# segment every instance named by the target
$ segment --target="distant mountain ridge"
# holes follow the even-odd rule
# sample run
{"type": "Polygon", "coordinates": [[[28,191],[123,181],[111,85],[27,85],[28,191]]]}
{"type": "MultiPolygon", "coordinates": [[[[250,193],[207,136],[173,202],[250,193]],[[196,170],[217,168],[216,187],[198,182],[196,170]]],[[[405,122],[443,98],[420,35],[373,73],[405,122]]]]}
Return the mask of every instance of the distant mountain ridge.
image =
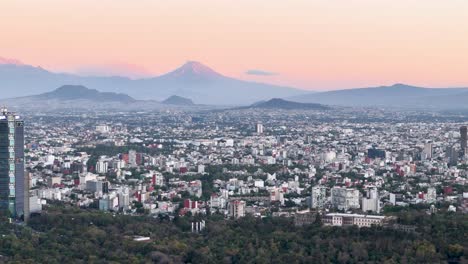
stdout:
{"type": "Polygon", "coordinates": [[[321,104],[313,103],[302,103],[290,101],[278,98],[274,98],[270,100],[258,102],[246,108],[270,109],[296,110],[326,110],[330,109],[329,107],[321,104]]]}
{"type": "Polygon", "coordinates": [[[0,105],[5,105],[16,110],[42,111],[69,110],[91,111],[96,110],[116,110],[123,111],[146,110],[163,110],[176,109],[181,110],[214,109],[215,107],[200,105],[195,105],[190,99],[174,96],[168,99],[168,103],[164,103],[152,100],[137,100],[125,94],[109,92],[103,92],[80,85],[64,85],[50,92],[29,96],[6,99],[0,99],[0,105]]]}
{"type": "Polygon", "coordinates": [[[162,100],[162,104],[177,105],[185,106],[194,105],[194,102],[190,99],[179,96],[174,95],[170,97],[163,101],[162,100]]]}
{"type": "Polygon", "coordinates": [[[135,99],[125,94],[109,92],[100,92],[94,89],[89,89],[83,86],[79,85],[64,85],[51,92],[45,93],[30,97],[38,99],[48,99],[65,100],[63,101],[72,100],[87,100],[99,102],[105,101],[106,102],[122,102],[127,103],[136,101],[135,99]]]}
{"type": "Polygon", "coordinates": [[[78,84],[104,92],[124,93],[138,100],[156,100],[160,101],[173,95],[190,98],[200,104],[215,105],[246,105],[257,101],[269,99],[275,97],[288,97],[307,93],[306,91],[288,87],[239,80],[225,76],[199,62],[191,61],[168,73],[154,78],[134,79],[119,76],[113,77],[81,76],[65,73],[54,73],[39,67],[34,67],[15,60],[4,59],[4,63],[0,63],[0,98],[7,98],[20,97],[50,92],[52,88],[70,84],[78,84]]]}
{"type": "Polygon", "coordinates": [[[418,108],[441,108],[445,109],[454,108],[468,108],[468,88],[427,88],[401,84],[395,84],[391,86],[384,86],[365,88],[348,89],[307,94],[306,95],[289,97],[288,99],[300,102],[309,103],[320,103],[329,105],[350,106],[368,106],[391,107],[418,108]]]}

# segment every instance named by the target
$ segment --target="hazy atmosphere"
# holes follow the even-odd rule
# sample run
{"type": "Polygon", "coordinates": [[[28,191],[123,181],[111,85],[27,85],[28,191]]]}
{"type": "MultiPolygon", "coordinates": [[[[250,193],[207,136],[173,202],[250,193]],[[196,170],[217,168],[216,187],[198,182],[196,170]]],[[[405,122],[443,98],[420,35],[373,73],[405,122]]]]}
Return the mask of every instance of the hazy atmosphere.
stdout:
{"type": "Polygon", "coordinates": [[[0,57],[18,59],[24,63],[42,67],[51,71],[77,73],[83,75],[122,75],[136,78],[161,75],[190,60],[199,61],[230,77],[264,82],[313,90],[322,90],[387,85],[402,83],[428,87],[468,87],[466,70],[468,66],[467,42],[468,38],[468,2],[463,0],[443,1],[433,0],[419,1],[415,0],[401,1],[388,0],[328,1],[295,0],[285,1],[250,0],[230,1],[209,0],[187,1],[176,0],[172,1],[142,0],[137,1],[93,0],[68,1],[50,0],[5,0],[0,2],[0,57]]]}
{"type": "Polygon", "coordinates": [[[468,264],[468,0],[51,0],[0,0],[0,263],[24,264],[49,263],[270,264],[377,264],[468,264]]]}

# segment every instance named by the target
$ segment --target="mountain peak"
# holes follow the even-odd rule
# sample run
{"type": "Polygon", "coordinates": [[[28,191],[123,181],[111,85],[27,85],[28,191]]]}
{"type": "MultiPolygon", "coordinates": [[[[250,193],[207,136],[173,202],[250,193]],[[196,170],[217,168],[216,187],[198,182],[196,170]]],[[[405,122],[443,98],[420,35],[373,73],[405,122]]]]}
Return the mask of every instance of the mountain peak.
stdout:
{"type": "Polygon", "coordinates": [[[183,97],[175,95],[174,95],[161,102],[164,104],[187,106],[190,105],[194,105],[193,101],[190,99],[183,97]]]}
{"type": "Polygon", "coordinates": [[[83,92],[87,92],[91,91],[94,92],[98,92],[98,91],[94,89],[90,89],[84,86],[80,85],[64,85],[58,88],[54,91],[52,92],[77,92],[75,93],[83,92]]]}
{"type": "Polygon", "coordinates": [[[24,65],[21,61],[14,59],[7,58],[1,57],[0,57],[0,65],[15,65],[19,66],[20,65],[24,65]]]}
{"type": "Polygon", "coordinates": [[[416,88],[420,88],[422,87],[418,87],[411,85],[400,83],[396,83],[390,86],[383,86],[384,88],[399,89],[409,89],[416,88]]]}
{"type": "Polygon", "coordinates": [[[173,71],[167,74],[167,76],[175,77],[196,78],[216,78],[223,77],[223,76],[215,71],[211,68],[197,61],[188,61],[180,67],[173,71]]]}

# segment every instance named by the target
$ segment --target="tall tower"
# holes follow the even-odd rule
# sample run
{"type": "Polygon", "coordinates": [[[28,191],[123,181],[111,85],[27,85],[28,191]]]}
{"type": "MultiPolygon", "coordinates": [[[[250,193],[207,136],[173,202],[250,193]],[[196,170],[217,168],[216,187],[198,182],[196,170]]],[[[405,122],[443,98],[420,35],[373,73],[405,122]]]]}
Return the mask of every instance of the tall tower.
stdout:
{"type": "Polygon", "coordinates": [[[29,197],[28,180],[25,176],[24,155],[24,123],[16,113],[9,112],[5,107],[0,110],[0,210],[9,212],[11,217],[18,218],[23,217],[27,218],[29,216],[28,209],[29,197]]]}
{"type": "Polygon", "coordinates": [[[461,127],[460,128],[460,141],[461,149],[463,154],[468,154],[464,152],[467,150],[468,137],[468,130],[467,126],[463,126],[461,127]]]}
{"type": "Polygon", "coordinates": [[[312,186],[311,203],[311,208],[317,209],[322,209],[325,205],[327,199],[326,192],[327,190],[325,186],[314,186],[313,188],[312,186]]]}
{"type": "Polygon", "coordinates": [[[256,133],[259,134],[263,134],[264,130],[263,124],[259,123],[257,123],[256,128],[256,133]]]}

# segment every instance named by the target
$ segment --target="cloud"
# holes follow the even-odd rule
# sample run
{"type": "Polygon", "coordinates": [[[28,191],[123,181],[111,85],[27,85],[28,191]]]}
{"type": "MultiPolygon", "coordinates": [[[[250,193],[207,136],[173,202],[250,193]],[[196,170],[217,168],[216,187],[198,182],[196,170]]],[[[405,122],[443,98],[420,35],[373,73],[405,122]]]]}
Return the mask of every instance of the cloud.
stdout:
{"type": "Polygon", "coordinates": [[[252,70],[248,70],[244,73],[250,75],[269,76],[278,75],[278,73],[274,72],[267,71],[263,70],[255,69],[250,69],[252,70]]]}

